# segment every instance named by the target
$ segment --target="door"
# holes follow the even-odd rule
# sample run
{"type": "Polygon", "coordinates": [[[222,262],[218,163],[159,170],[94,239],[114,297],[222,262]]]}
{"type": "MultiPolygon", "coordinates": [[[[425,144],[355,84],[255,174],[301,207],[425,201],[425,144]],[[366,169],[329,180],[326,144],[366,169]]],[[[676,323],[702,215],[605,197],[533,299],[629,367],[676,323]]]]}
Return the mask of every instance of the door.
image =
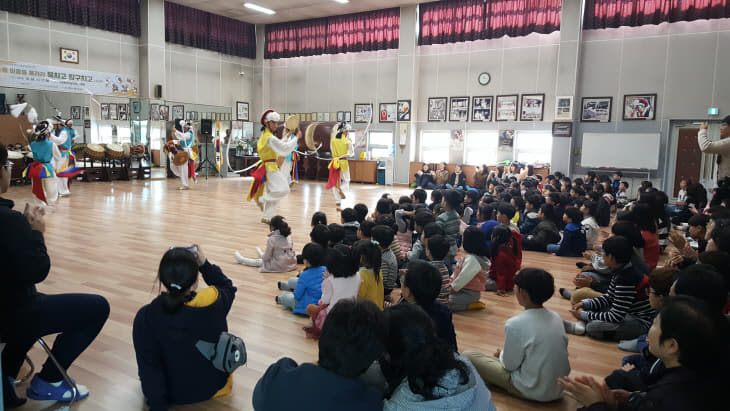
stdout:
{"type": "Polygon", "coordinates": [[[682,179],[686,179],[696,183],[700,181],[700,172],[702,164],[702,153],[697,142],[698,128],[680,128],[678,132],[678,139],[676,160],[675,167],[675,175],[673,189],[673,196],[676,197],[679,190],[679,184],[682,179]]]}

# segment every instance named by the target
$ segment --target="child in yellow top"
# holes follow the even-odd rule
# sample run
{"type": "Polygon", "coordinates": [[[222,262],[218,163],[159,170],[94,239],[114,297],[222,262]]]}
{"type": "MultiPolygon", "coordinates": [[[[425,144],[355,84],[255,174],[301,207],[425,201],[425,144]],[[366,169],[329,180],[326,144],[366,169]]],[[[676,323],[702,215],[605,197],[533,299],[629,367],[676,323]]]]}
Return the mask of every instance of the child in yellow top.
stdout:
{"type": "Polygon", "coordinates": [[[359,271],[362,281],[358,293],[358,297],[372,301],[382,310],[384,302],[383,296],[384,292],[382,277],[380,273],[381,259],[381,253],[380,248],[369,240],[365,239],[357,241],[353,246],[354,253],[360,258],[360,267],[359,271]]]}

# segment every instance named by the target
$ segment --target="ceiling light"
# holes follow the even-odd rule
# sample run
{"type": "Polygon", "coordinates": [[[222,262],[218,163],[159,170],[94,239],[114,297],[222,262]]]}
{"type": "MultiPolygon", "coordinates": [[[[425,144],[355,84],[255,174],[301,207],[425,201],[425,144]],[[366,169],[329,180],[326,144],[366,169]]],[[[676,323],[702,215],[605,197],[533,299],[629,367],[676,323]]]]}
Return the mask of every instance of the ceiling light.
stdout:
{"type": "Polygon", "coordinates": [[[345,4],[349,3],[349,0],[333,0],[336,1],[336,2],[341,4],[345,4]]]}
{"type": "Polygon", "coordinates": [[[244,7],[263,13],[271,15],[275,14],[275,11],[255,4],[246,2],[247,3],[243,3],[244,7]]]}

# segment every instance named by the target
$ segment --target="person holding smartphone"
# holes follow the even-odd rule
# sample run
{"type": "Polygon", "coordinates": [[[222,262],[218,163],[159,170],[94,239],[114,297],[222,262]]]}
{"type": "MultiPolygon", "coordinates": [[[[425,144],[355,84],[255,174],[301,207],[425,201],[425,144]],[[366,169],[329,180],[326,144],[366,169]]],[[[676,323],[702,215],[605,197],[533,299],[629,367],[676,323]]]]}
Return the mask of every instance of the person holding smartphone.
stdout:
{"type": "Polygon", "coordinates": [[[133,328],[133,339],[142,391],[151,410],[166,410],[169,404],[187,404],[199,402],[230,393],[232,385],[232,374],[220,370],[195,347],[199,341],[217,342],[221,333],[228,330],[226,317],[230,310],[237,290],[230,279],[225,276],[219,267],[210,263],[199,246],[195,245],[191,247],[171,247],[163,256],[159,265],[158,276],[161,292],[153,301],[140,309],[135,318],[133,328]],[[203,276],[207,288],[198,289],[199,273],[203,276]]]}

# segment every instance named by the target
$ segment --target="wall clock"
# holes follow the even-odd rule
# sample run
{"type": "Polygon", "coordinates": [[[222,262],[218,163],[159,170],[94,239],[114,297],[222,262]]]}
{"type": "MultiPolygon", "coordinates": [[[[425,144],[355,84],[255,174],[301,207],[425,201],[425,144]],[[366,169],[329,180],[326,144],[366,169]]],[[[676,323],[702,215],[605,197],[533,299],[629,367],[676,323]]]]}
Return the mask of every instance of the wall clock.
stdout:
{"type": "Polygon", "coordinates": [[[484,86],[490,83],[491,79],[491,75],[490,74],[486,72],[483,72],[479,74],[478,79],[478,83],[483,86],[484,86]]]}

